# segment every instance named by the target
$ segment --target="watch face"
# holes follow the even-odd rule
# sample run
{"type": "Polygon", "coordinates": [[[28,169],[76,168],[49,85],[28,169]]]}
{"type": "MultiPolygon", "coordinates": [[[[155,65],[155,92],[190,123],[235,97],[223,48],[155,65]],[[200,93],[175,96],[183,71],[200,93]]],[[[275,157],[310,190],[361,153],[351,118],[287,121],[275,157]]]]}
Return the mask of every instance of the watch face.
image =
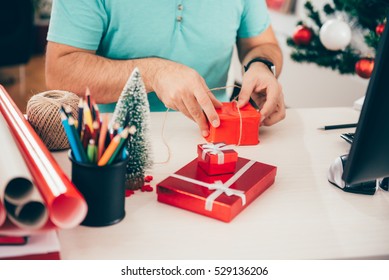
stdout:
{"type": "Polygon", "coordinates": [[[275,65],[272,65],[270,69],[274,75],[275,77],[276,75],[276,69],[275,65]]]}

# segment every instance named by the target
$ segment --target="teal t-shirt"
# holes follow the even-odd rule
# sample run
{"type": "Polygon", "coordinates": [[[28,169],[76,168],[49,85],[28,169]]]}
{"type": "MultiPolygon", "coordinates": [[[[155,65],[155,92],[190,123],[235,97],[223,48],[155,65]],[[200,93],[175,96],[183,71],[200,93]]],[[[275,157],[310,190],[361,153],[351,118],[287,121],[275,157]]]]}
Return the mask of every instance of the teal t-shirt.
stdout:
{"type": "MultiPolygon", "coordinates": [[[[154,56],[171,60],[188,66],[196,70],[205,80],[209,88],[221,87],[226,85],[228,71],[233,49],[237,38],[246,38],[256,36],[265,30],[270,25],[270,20],[266,5],[264,0],[112,0],[54,0],[47,40],[87,50],[94,50],[98,55],[119,60],[154,56]]],[[[165,106],[160,102],[155,93],[148,93],[151,111],[166,110],[165,106]]],[[[215,96],[221,101],[227,101],[226,91],[216,91],[215,96]]],[[[102,111],[113,111],[115,103],[99,106],[102,111]]]]}

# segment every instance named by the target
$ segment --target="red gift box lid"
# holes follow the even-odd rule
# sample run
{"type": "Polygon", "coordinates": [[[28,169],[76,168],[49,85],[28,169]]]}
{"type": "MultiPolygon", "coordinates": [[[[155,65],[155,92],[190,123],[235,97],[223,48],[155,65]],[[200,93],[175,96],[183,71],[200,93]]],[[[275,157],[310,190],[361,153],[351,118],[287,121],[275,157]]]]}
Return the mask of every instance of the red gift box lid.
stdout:
{"type": "Polygon", "coordinates": [[[221,142],[219,143],[208,143],[198,144],[198,150],[197,148],[198,155],[198,159],[201,161],[209,162],[211,164],[218,164],[218,154],[213,151],[218,151],[218,147],[220,146],[220,152],[224,153],[223,154],[223,157],[224,163],[235,162],[236,162],[238,157],[238,153],[230,146],[221,142]],[[208,151],[204,155],[204,149],[208,151]],[[215,145],[215,147],[214,148],[211,146],[215,145]],[[202,156],[205,155],[204,157],[202,156]]]}
{"type": "Polygon", "coordinates": [[[201,168],[197,168],[197,158],[158,184],[157,187],[158,201],[172,205],[195,212],[227,222],[230,221],[264,191],[274,183],[277,167],[242,158],[238,158],[236,173],[232,174],[224,174],[213,176],[208,176],[201,168]],[[193,182],[193,180],[213,185],[218,181],[227,185],[231,190],[245,194],[244,201],[241,195],[221,193],[211,202],[212,205],[211,210],[207,209],[207,198],[219,190],[213,190],[193,182]],[[228,184],[229,179],[233,181],[233,177],[237,179],[232,184],[228,184]],[[237,173],[241,171],[245,170],[242,175],[237,177],[237,173]],[[186,177],[188,180],[183,180],[181,176],[186,177]]]}

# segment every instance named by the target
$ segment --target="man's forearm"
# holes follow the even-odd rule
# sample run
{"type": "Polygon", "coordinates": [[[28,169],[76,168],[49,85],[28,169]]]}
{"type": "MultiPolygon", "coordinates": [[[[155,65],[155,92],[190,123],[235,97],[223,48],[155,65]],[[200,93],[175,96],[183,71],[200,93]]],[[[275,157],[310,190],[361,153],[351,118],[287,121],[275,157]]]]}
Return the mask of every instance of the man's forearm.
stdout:
{"type": "Polygon", "coordinates": [[[281,73],[282,63],[283,65],[282,57],[282,53],[278,43],[277,39],[271,26],[270,26],[263,32],[256,37],[246,38],[242,38],[238,39],[237,44],[239,57],[242,65],[243,66],[247,65],[251,60],[257,57],[264,58],[270,61],[275,65],[277,77],[281,73]]]}
{"type": "Polygon", "coordinates": [[[61,89],[70,91],[82,96],[85,92],[86,87],[89,87],[97,103],[105,103],[116,102],[130,74],[136,66],[142,74],[142,78],[148,92],[153,90],[152,87],[153,79],[159,68],[163,67],[165,60],[158,58],[148,58],[129,60],[113,60],[98,56],[92,53],[80,52],[73,52],[63,55],[54,60],[50,61],[50,56],[47,56],[46,75],[46,83],[48,88],[53,89],[61,89]]]}

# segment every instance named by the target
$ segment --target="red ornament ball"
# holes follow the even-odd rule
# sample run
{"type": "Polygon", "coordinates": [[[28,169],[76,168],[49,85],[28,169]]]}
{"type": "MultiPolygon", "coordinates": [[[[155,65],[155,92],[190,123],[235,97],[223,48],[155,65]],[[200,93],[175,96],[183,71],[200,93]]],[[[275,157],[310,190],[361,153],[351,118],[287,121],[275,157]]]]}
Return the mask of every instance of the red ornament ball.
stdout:
{"type": "Polygon", "coordinates": [[[311,29],[303,25],[299,25],[295,30],[292,38],[295,44],[300,45],[307,45],[311,42],[313,34],[311,29]]]}
{"type": "Polygon", "coordinates": [[[381,36],[385,28],[385,23],[380,23],[382,24],[377,25],[375,31],[378,36],[381,36]]]}
{"type": "Polygon", "coordinates": [[[374,59],[370,58],[361,58],[355,65],[355,72],[361,77],[366,79],[370,78],[373,71],[374,65],[374,59]]]}

